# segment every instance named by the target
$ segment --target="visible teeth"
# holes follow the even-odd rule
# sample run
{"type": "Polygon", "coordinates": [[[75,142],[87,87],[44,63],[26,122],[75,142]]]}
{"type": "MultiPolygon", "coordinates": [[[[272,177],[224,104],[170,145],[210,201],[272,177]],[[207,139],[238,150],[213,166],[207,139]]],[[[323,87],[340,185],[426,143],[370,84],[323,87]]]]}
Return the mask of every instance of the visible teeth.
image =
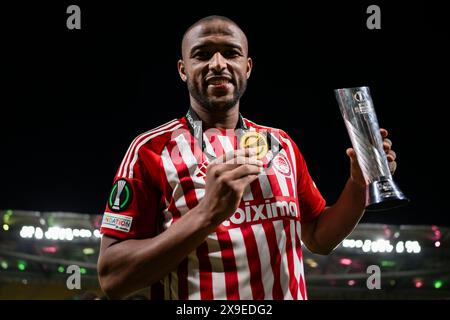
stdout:
{"type": "Polygon", "coordinates": [[[210,83],[208,84],[216,85],[220,85],[225,84],[229,82],[227,79],[212,79],[208,81],[210,83]]]}

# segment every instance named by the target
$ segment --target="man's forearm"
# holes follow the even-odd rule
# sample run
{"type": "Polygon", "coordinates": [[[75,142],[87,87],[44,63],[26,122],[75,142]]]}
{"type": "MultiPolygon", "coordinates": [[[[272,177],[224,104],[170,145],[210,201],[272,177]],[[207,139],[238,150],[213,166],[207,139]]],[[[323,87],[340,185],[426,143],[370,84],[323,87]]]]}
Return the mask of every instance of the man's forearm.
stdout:
{"type": "Polygon", "coordinates": [[[181,218],[168,229],[154,238],[138,240],[132,239],[116,243],[107,248],[99,260],[99,271],[100,281],[103,289],[110,298],[121,298],[137,290],[144,288],[161,279],[175,268],[188,254],[194,250],[204,241],[208,234],[214,231],[214,226],[206,222],[202,222],[200,208],[201,207],[197,206],[181,218]]]}
{"type": "Polygon", "coordinates": [[[327,207],[319,217],[315,223],[313,235],[316,244],[320,253],[329,253],[347,236],[351,233],[363,215],[365,206],[365,188],[357,184],[350,179],[349,178],[339,198],[335,204],[330,207],[327,207]]]}

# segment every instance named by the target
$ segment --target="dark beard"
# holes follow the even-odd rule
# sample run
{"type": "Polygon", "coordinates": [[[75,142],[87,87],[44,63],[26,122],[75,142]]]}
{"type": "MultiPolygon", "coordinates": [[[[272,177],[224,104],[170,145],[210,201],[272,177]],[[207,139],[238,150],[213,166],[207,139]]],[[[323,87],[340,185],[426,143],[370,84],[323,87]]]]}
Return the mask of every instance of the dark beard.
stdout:
{"type": "Polygon", "coordinates": [[[193,98],[203,107],[212,112],[222,111],[226,111],[230,109],[236,105],[245,92],[247,86],[247,82],[243,81],[242,85],[238,89],[235,85],[235,91],[231,100],[224,102],[217,103],[209,100],[206,95],[201,92],[193,84],[188,77],[187,82],[188,89],[193,98]]]}

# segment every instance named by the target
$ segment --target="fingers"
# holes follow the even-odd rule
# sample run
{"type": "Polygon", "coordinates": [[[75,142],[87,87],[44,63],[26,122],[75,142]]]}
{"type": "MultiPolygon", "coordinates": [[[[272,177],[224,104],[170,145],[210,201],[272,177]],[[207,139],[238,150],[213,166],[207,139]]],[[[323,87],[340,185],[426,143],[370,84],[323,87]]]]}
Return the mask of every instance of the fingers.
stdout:
{"type": "Polygon", "coordinates": [[[392,147],[392,141],[390,139],[386,138],[388,135],[388,131],[386,129],[382,128],[380,128],[380,132],[383,139],[383,148],[388,154],[387,150],[388,152],[392,147]]]}
{"type": "Polygon", "coordinates": [[[388,135],[388,131],[386,129],[382,128],[380,128],[380,131],[382,138],[386,138],[388,135]]]}
{"type": "MultiPolygon", "coordinates": [[[[256,168],[262,168],[263,166],[263,162],[255,158],[253,158],[242,156],[238,156],[234,157],[230,157],[225,163],[221,164],[222,163],[217,163],[212,166],[210,165],[208,166],[208,170],[210,170],[214,171],[214,176],[218,177],[227,172],[244,165],[254,166],[256,168]]],[[[244,153],[238,153],[241,154],[246,154],[244,153]]]]}
{"type": "Polygon", "coordinates": [[[386,151],[390,150],[392,147],[392,141],[390,139],[386,138],[384,138],[383,141],[383,149],[386,151]]]}
{"type": "MultiPolygon", "coordinates": [[[[390,139],[386,138],[388,136],[388,132],[385,128],[380,128],[380,133],[383,139],[383,148],[386,154],[386,157],[388,161],[389,169],[392,174],[394,173],[397,167],[396,158],[397,156],[395,152],[391,149],[392,147],[392,142],[390,139]]],[[[355,150],[352,148],[348,148],[346,151],[347,155],[354,161],[357,159],[356,156],[355,150]]]]}
{"type": "Polygon", "coordinates": [[[353,148],[349,148],[346,150],[346,154],[354,161],[356,160],[356,153],[353,148]]]}
{"type": "MultiPolygon", "coordinates": [[[[255,165],[245,164],[246,165],[241,165],[234,169],[224,172],[223,171],[216,181],[222,186],[223,190],[231,190],[240,196],[242,195],[246,186],[258,178],[259,173],[261,172],[263,168],[255,165]]],[[[230,166],[229,164],[225,166],[230,166]]]]}
{"type": "Polygon", "coordinates": [[[386,154],[388,162],[392,162],[395,161],[396,157],[396,153],[392,150],[390,150],[387,152],[387,156],[386,154]]]}
{"type": "Polygon", "coordinates": [[[397,166],[396,159],[396,154],[392,149],[391,151],[392,146],[392,142],[390,139],[386,138],[388,136],[388,132],[385,128],[380,128],[380,132],[383,139],[383,148],[386,154],[390,171],[393,174],[395,171],[397,166]]]}
{"type": "Polygon", "coordinates": [[[211,164],[219,164],[224,163],[237,157],[255,157],[257,153],[257,152],[256,148],[248,148],[244,149],[234,150],[226,153],[212,161],[211,164]]]}
{"type": "MultiPolygon", "coordinates": [[[[386,151],[386,156],[389,162],[395,161],[396,157],[396,155],[395,151],[391,150],[390,145],[385,147],[384,146],[385,153],[386,151]]],[[[347,155],[353,160],[356,160],[356,154],[353,148],[348,148],[346,151],[347,155]]],[[[391,142],[386,143],[387,144],[391,142]]]]}
{"type": "Polygon", "coordinates": [[[263,166],[263,162],[253,157],[237,156],[234,158],[232,158],[226,161],[225,164],[233,164],[237,166],[240,165],[249,164],[257,166],[263,166]]]}
{"type": "Polygon", "coordinates": [[[263,163],[262,161],[257,159],[252,156],[256,155],[256,148],[250,148],[242,150],[242,149],[230,152],[212,162],[216,162],[214,170],[215,172],[215,176],[225,180],[234,180],[242,178],[243,176],[255,174],[258,175],[262,171],[263,163]],[[222,163],[220,162],[226,160],[222,163]]]}
{"type": "Polygon", "coordinates": [[[397,167],[397,163],[394,161],[388,163],[390,172],[392,173],[390,174],[394,174],[394,173],[397,167]]]}
{"type": "Polygon", "coordinates": [[[245,165],[241,165],[233,169],[223,173],[221,177],[224,180],[237,180],[250,175],[258,175],[262,170],[262,166],[258,166],[246,164],[245,165]]]}
{"type": "Polygon", "coordinates": [[[234,181],[233,180],[231,184],[235,187],[233,188],[240,190],[244,190],[247,185],[248,185],[258,178],[258,175],[248,175],[234,181]]]}
{"type": "Polygon", "coordinates": [[[393,150],[389,150],[387,153],[386,157],[387,157],[389,169],[392,175],[395,171],[397,167],[397,164],[395,160],[396,158],[396,154],[393,150]]]}

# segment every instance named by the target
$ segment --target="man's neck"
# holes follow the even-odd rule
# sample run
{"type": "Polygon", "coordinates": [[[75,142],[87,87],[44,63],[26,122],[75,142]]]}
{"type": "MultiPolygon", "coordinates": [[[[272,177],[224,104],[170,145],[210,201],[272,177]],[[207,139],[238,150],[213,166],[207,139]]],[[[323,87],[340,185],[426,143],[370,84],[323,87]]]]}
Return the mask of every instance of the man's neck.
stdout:
{"type": "Polygon", "coordinates": [[[239,101],[236,105],[229,109],[224,111],[213,112],[197,104],[193,103],[191,104],[193,109],[198,116],[202,121],[204,127],[211,128],[215,127],[216,128],[233,129],[237,126],[239,119],[239,101]]]}

